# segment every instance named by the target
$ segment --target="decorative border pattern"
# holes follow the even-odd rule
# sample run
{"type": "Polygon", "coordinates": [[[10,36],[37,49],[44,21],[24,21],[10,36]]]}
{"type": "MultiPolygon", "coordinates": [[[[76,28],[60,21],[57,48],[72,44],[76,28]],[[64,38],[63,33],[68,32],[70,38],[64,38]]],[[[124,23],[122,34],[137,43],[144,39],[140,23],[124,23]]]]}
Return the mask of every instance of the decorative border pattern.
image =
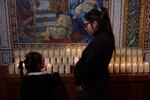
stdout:
{"type": "Polygon", "coordinates": [[[138,47],[142,47],[143,42],[143,38],[144,28],[144,9],[145,5],[144,7],[145,3],[145,0],[141,0],[141,9],[140,13],[141,11],[140,20],[140,24],[139,37],[140,37],[139,40],[138,47]]]}
{"type": "Polygon", "coordinates": [[[143,24],[144,28],[143,31],[144,29],[143,34],[143,46],[144,50],[150,50],[150,1],[148,0],[144,0],[146,1],[142,3],[144,3],[144,17],[143,15],[144,23],[143,24]]]}
{"type": "Polygon", "coordinates": [[[122,47],[126,47],[126,40],[127,26],[127,21],[128,7],[128,2],[130,1],[126,0],[124,2],[124,14],[123,23],[123,27],[122,40],[122,47]]]}

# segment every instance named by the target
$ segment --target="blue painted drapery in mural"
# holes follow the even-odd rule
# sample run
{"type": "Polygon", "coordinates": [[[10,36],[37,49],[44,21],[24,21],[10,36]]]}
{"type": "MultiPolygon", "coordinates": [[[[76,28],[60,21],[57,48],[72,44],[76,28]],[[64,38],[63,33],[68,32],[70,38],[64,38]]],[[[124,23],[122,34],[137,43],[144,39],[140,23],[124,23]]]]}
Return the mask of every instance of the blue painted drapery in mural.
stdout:
{"type": "Polygon", "coordinates": [[[100,8],[103,4],[103,0],[97,0],[96,3],[92,4],[92,3],[91,1],[91,5],[90,4],[89,6],[87,2],[86,4],[86,0],[71,0],[69,5],[67,15],[70,15],[68,16],[72,17],[72,22],[73,32],[82,34],[83,38],[83,42],[85,43],[89,43],[92,39],[92,37],[90,37],[87,33],[84,28],[83,21],[84,19],[83,18],[86,12],[86,11],[83,10],[77,15],[75,11],[77,8],[77,7],[81,6],[81,10],[82,8],[82,6],[86,5],[87,3],[87,5],[89,8],[90,10],[90,6],[91,8],[96,8],[96,9],[100,8]]]}

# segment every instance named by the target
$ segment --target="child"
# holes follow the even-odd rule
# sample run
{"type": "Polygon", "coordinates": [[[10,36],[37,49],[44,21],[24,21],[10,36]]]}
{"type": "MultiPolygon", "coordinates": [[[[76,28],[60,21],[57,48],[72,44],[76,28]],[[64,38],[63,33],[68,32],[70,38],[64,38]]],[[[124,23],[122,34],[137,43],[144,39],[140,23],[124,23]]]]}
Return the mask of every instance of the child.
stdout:
{"type": "MultiPolygon", "coordinates": [[[[22,100],[56,100],[53,97],[53,93],[57,88],[62,89],[62,87],[59,87],[63,85],[61,79],[59,75],[59,73],[48,74],[46,71],[42,71],[42,70],[44,67],[44,60],[41,54],[37,52],[29,52],[26,56],[24,62],[22,60],[19,64],[19,66],[21,77],[21,90],[22,100]],[[27,74],[25,75],[23,75],[23,62],[25,65],[25,67],[27,71],[27,74]]],[[[57,95],[61,95],[63,94],[59,94],[57,95]]],[[[66,100],[66,98],[64,97],[65,99],[63,100],[66,100]]],[[[63,88],[64,90],[64,87],[63,88]]]]}

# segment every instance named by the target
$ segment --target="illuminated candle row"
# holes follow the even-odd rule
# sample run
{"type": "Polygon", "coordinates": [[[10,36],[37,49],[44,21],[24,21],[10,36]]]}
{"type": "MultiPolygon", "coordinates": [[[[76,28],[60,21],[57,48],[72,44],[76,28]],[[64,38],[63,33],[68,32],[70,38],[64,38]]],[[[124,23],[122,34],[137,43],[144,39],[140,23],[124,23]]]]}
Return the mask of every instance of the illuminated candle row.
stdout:
{"type": "Polygon", "coordinates": [[[112,61],[109,65],[109,72],[112,73],[144,73],[142,72],[147,73],[149,73],[150,71],[150,64],[148,62],[140,63],[120,63],[122,64],[116,63],[112,63],[112,61]]]}
{"type": "Polygon", "coordinates": [[[47,65],[49,63],[53,65],[57,65],[55,64],[59,65],[62,64],[66,65],[67,64],[74,65],[78,62],[79,58],[80,57],[53,57],[49,58],[45,58],[45,64],[47,65]]]}
{"type": "Polygon", "coordinates": [[[47,69],[48,74],[49,73],[58,72],[61,74],[70,74],[71,72],[71,65],[62,65],[64,64],[60,65],[54,65],[48,64],[46,69],[47,69]]]}

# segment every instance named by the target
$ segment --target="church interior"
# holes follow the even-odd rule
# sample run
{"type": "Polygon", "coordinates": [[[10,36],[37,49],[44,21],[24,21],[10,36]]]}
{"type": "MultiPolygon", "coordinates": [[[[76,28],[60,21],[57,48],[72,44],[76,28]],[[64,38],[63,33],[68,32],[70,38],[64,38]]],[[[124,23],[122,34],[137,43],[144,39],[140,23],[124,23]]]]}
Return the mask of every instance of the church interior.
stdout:
{"type": "MultiPolygon", "coordinates": [[[[82,21],[77,19],[82,19],[82,14],[92,9],[94,3],[99,6],[97,8],[101,6],[107,8],[111,22],[111,24],[115,38],[116,51],[113,54],[112,58],[108,67],[111,81],[110,86],[106,95],[106,100],[150,100],[150,0],[0,0],[0,100],[20,100],[20,78],[18,66],[19,62],[24,60],[27,53],[31,51],[35,51],[40,53],[43,55],[45,63],[45,68],[48,73],[59,72],[66,88],[68,94],[69,100],[74,100],[77,92],[76,86],[74,82],[73,69],[75,65],[81,57],[83,51],[91,39],[82,33],[84,29],[79,25],[82,21]],[[81,11],[72,13],[78,5],[81,5],[81,11]],[[88,2],[90,3],[83,3],[88,2]]],[[[59,96],[59,92],[54,95],[59,96]]],[[[26,70],[23,71],[26,73],[26,70]]]]}

